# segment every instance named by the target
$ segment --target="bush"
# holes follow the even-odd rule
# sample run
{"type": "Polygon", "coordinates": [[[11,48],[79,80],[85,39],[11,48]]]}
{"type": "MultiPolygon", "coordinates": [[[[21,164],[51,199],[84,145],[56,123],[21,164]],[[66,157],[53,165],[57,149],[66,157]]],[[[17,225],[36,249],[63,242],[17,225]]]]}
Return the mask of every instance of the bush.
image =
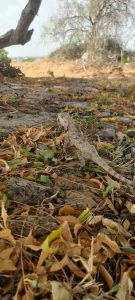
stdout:
{"type": "Polygon", "coordinates": [[[52,52],[49,56],[51,57],[62,58],[66,59],[73,60],[81,58],[81,57],[86,50],[86,45],[84,44],[77,45],[75,44],[66,44],[64,45],[52,52]]]}
{"type": "Polygon", "coordinates": [[[1,61],[10,63],[11,61],[12,60],[8,57],[8,53],[5,49],[1,48],[0,49],[0,59],[1,61]]]}

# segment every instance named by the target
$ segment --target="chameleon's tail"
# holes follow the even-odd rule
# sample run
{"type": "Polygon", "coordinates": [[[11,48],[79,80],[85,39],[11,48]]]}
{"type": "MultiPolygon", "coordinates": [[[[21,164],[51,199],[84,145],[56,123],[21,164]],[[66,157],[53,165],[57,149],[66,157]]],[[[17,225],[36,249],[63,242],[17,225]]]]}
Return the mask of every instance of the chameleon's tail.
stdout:
{"type": "Polygon", "coordinates": [[[134,181],[132,181],[126,178],[120,174],[118,173],[112,168],[104,161],[98,156],[98,153],[96,159],[94,159],[95,163],[99,164],[97,165],[99,166],[109,174],[115,178],[119,180],[124,183],[134,186],[135,185],[134,181]]]}

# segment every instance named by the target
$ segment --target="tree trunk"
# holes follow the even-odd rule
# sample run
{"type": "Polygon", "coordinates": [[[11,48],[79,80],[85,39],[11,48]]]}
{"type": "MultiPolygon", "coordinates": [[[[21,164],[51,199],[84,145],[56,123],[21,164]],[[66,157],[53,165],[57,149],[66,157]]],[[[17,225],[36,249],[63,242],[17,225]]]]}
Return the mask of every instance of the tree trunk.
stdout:
{"type": "Polygon", "coordinates": [[[29,41],[30,41],[31,37],[33,33],[34,29],[32,29],[28,30],[30,25],[34,19],[37,14],[41,4],[42,0],[29,0],[22,12],[18,23],[16,29],[12,29],[10,30],[5,34],[1,36],[0,37],[0,48],[8,47],[8,46],[20,44],[23,45],[29,41]]]}

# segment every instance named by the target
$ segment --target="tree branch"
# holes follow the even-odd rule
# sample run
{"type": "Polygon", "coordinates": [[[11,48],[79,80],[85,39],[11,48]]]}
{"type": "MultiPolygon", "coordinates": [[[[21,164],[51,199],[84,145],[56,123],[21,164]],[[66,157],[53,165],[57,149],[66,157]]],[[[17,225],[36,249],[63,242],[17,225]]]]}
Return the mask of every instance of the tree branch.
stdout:
{"type": "Polygon", "coordinates": [[[34,19],[37,14],[41,4],[42,0],[29,0],[22,12],[18,23],[16,29],[12,29],[5,34],[1,36],[0,37],[0,48],[8,47],[8,46],[20,44],[23,45],[29,41],[30,41],[31,37],[33,33],[34,29],[28,30],[30,25],[34,19]]]}

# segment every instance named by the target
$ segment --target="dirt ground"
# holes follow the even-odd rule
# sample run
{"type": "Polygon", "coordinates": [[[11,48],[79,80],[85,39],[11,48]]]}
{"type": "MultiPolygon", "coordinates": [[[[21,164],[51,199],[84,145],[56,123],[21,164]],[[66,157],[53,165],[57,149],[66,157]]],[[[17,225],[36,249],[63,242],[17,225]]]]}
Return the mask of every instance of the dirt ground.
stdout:
{"type": "Polygon", "coordinates": [[[83,69],[81,65],[80,61],[59,60],[52,58],[44,58],[29,62],[30,61],[22,62],[12,62],[12,66],[19,67],[22,71],[27,77],[44,77],[49,76],[49,72],[53,72],[54,76],[57,77],[61,77],[84,78],[89,78],[98,77],[112,79],[116,79],[114,78],[120,79],[126,77],[130,79],[132,79],[135,74],[135,64],[126,64],[121,67],[113,64],[106,65],[100,66],[90,66],[89,68],[83,69]]]}
{"type": "MultiPolygon", "coordinates": [[[[99,151],[102,146],[112,143],[110,147],[115,147],[119,149],[121,141],[124,141],[125,133],[131,135],[131,142],[125,138],[124,146],[121,151],[127,151],[127,157],[131,158],[134,157],[134,138],[135,116],[135,90],[134,75],[135,71],[134,64],[121,66],[122,65],[115,65],[91,67],[86,70],[79,69],[75,62],[61,61],[47,59],[43,59],[32,62],[13,62],[14,66],[21,68],[26,77],[18,79],[11,79],[5,78],[0,87],[0,139],[3,140],[9,133],[16,132],[33,127],[40,128],[49,124],[57,127],[57,114],[62,111],[68,112],[82,122],[83,129],[91,142],[99,151]],[[128,150],[124,150],[126,146],[128,150]]],[[[127,176],[132,179],[134,172],[134,164],[130,164],[124,171],[127,176]]],[[[114,167],[118,165],[118,160],[113,158],[113,154],[107,154],[109,159],[114,159],[114,167]]],[[[124,163],[126,156],[120,159],[120,167],[124,163]]],[[[90,196],[91,195],[87,195],[85,201],[86,205],[90,196]]],[[[80,199],[80,194],[77,193],[76,198],[80,199]]],[[[71,194],[69,198],[73,198],[71,194]]]]}
{"type": "Polygon", "coordinates": [[[46,58],[30,62],[12,62],[13,66],[20,68],[26,77],[18,78],[4,78],[4,82],[0,81],[0,199],[5,206],[1,215],[1,230],[2,250],[0,268],[0,299],[10,299],[17,294],[16,299],[45,299],[47,290],[47,299],[52,299],[50,282],[66,282],[67,290],[74,296],[61,299],[86,299],[87,294],[92,299],[135,300],[134,290],[135,242],[135,191],[133,186],[125,185],[111,177],[97,165],[89,160],[83,167],[77,155],[77,150],[69,141],[65,132],[57,121],[57,114],[62,111],[69,112],[89,142],[94,145],[101,157],[116,171],[132,181],[135,173],[135,64],[117,65],[91,66],[85,70],[81,68],[77,62],[62,61],[46,58]],[[56,228],[60,229],[63,225],[64,234],[62,239],[54,234],[54,240],[47,236],[56,228]],[[51,250],[44,260],[40,259],[41,244],[47,238],[47,248],[41,252],[42,256],[46,251],[51,250]],[[26,276],[28,289],[21,284],[26,276]],[[43,282],[49,283],[46,290],[42,290],[43,282]],[[123,290],[129,297],[123,296],[123,290]],[[13,243],[13,236],[18,243],[13,243]],[[119,289],[119,294],[113,297],[119,289]],[[58,261],[57,268],[53,269],[58,261]],[[82,219],[78,221],[80,215],[82,219]]]}

